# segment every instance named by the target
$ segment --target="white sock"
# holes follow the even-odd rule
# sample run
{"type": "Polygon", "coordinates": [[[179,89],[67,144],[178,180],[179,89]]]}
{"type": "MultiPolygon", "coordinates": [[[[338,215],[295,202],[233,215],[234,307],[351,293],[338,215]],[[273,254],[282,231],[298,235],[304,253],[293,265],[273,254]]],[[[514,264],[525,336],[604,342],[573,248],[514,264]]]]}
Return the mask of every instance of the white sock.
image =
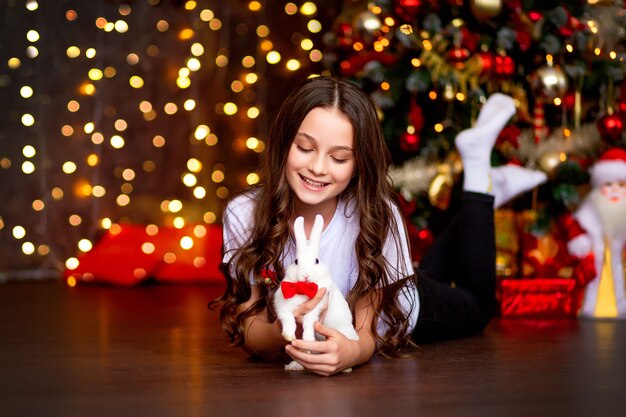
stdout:
{"type": "Polygon", "coordinates": [[[491,181],[489,177],[491,166],[490,162],[492,149],[501,130],[515,113],[515,106],[512,98],[497,92],[491,96],[483,106],[476,123],[470,128],[462,131],[455,137],[455,144],[463,162],[464,176],[463,190],[484,193],[490,192],[491,181]]]}
{"type": "Polygon", "coordinates": [[[543,183],[547,180],[547,174],[542,171],[528,169],[520,166],[512,165],[506,165],[492,168],[490,172],[493,188],[493,194],[495,198],[494,207],[497,208],[507,203],[515,197],[532,189],[543,183]]]}
{"type": "Polygon", "coordinates": [[[500,112],[505,111],[511,112],[511,117],[515,112],[514,100],[510,97],[501,93],[493,93],[488,99],[480,110],[479,115],[474,125],[475,126],[479,126],[487,123],[500,112]]]}

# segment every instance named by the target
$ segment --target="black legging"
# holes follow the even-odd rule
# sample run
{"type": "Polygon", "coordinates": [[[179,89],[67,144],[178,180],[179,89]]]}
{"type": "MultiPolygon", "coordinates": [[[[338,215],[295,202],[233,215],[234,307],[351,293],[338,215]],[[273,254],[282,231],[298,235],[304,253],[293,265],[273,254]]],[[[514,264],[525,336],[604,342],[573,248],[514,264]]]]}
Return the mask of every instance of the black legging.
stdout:
{"type": "Polygon", "coordinates": [[[417,324],[412,336],[417,343],[422,343],[460,338],[480,333],[489,322],[496,312],[495,238],[493,197],[485,194],[469,192],[462,192],[459,211],[423,256],[417,271],[417,285],[420,301],[420,310],[417,324]]]}

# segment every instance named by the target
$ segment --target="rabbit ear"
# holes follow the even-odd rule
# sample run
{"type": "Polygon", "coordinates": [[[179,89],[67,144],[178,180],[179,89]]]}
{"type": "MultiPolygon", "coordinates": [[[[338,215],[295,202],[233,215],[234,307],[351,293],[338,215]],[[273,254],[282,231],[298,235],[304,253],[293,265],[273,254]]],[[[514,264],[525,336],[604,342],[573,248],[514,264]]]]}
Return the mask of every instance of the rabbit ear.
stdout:
{"type": "Polygon", "coordinates": [[[306,235],[304,229],[304,217],[300,216],[295,219],[294,225],[294,233],[296,241],[296,248],[306,248],[307,242],[306,235]]]}
{"type": "Polygon", "coordinates": [[[322,216],[318,214],[315,219],[314,225],[311,231],[310,240],[310,246],[315,248],[319,248],[321,236],[324,224],[324,221],[322,216]]]}

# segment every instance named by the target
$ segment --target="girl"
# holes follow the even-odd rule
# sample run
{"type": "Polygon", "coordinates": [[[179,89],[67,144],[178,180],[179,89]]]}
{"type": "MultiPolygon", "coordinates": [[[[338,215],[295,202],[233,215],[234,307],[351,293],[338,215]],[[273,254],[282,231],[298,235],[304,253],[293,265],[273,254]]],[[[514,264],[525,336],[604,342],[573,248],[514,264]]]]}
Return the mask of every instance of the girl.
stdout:
{"type": "MultiPolygon", "coordinates": [[[[223,215],[223,271],[227,284],[225,294],[215,302],[221,304],[220,320],[231,342],[254,356],[264,357],[283,351],[310,371],[322,375],[330,375],[367,362],[375,352],[394,355],[417,343],[467,336],[481,332],[495,312],[495,252],[492,196],[485,193],[490,189],[490,154],[498,133],[515,111],[511,98],[498,94],[491,96],[484,106],[474,127],[459,134],[455,140],[465,168],[461,211],[424,256],[417,274],[413,269],[403,220],[395,202],[394,191],[387,175],[390,159],[374,107],[365,93],[349,82],[323,77],[307,79],[284,102],[270,131],[264,163],[263,182],[239,195],[228,204],[223,215]],[[329,267],[333,279],[345,295],[353,312],[359,341],[350,340],[335,330],[316,323],[315,331],[326,337],[326,341],[306,342],[298,339],[288,344],[283,338],[270,301],[274,286],[284,277],[284,267],[295,260],[295,244],[290,227],[297,216],[304,216],[307,236],[317,213],[324,217],[326,226],[321,238],[320,257],[329,267]]],[[[298,320],[324,297],[324,288],[295,312],[298,320]]]]}

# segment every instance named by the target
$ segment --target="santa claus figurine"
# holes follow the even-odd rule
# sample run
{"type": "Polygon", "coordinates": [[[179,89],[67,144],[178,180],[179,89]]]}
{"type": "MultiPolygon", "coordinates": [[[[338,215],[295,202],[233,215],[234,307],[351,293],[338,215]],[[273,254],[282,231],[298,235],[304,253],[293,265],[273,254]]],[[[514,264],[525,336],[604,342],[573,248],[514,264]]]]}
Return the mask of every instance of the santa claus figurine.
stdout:
{"type": "Polygon", "coordinates": [[[573,216],[580,228],[572,227],[569,231],[568,249],[572,255],[582,258],[593,252],[595,260],[595,277],[586,285],[580,316],[596,318],[626,318],[626,298],[624,290],[624,272],[622,255],[626,241],[626,150],[619,148],[612,148],[604,153],[590,169],[592,189],[573,216]]]}

